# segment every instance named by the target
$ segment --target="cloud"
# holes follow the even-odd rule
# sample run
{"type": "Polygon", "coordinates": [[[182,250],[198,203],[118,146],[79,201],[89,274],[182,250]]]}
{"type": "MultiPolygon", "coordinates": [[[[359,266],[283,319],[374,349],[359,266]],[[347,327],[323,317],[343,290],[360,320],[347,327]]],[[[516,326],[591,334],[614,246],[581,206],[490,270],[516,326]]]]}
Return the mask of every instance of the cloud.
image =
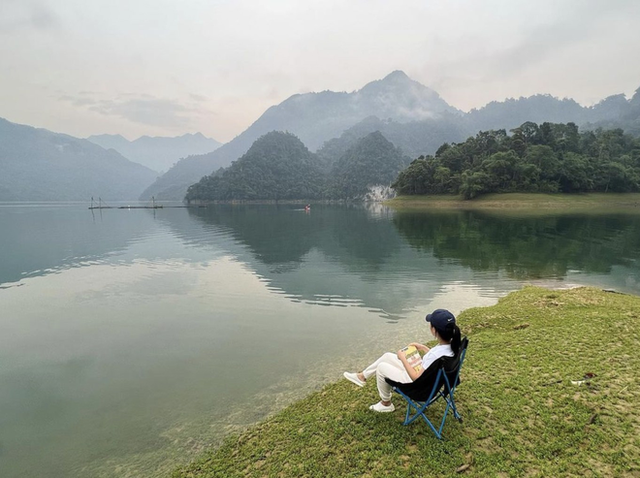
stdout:
{"type": "Polygon", "coordinates": [[[503,0],[406,0],[400,3],[381,0],[325,0],[261,2],[257,0],[173,2],[169,0],[154,2],[135,1],[123,3],[106,0],[0,0],[0,38],[3,72],[0,76],[0,106],[5,114],[46,127],[81,135],[110,130],[130,135],[174,133],[181,127],[200,130],[214,137],[230,139],[251,124],[264,110],[292,95],[311,91],[353,91],[397,68],[440,93],[449,103],[467,111],[493,100],[542,93],[571,97],[585,104],[621,91],[628,93],[638,87],[640,63],[632,60],[640,55],[640,0],[538,0],[534,2],[507,2],[503,0]]]}
{"type": "Polygon", "coordinates": [[[172,99],[158,98],[148,94],[127,93],[119,95],[114,99],[103,99],[88,96],[86,92],[79,96],[65,95],[59,96],[59,100],[77,107],[84,107],[91,111],[102,115],[122,118],[134,123],[165,128],[189,128],[196,118],[210,113],[192,102],[182,103],[172,99]]]}
{"type": "Polygon", "coordinates": [[[549,58],[562,50],[576,46],[593,39],[603,32],[602,25],[611,17],[623,17],[627,14],[629,9],[634,9],[638,4],[623,1],[611,4],[607,2],[588,0],[582,3],[578,12],[572,9],[557,17],[549,24],[537,26],[528,31],[522,40],[493,56],[491,63],[494,68],[500,68],[500,74],[512,74],[534,65],[549,58]],[[580,16],[580,22],[576,22],[576,16],[580,16]]]}
{"type": "Polygon", "coordinates": [[[68,95],[60,95],[59,100],[70,103],[75,106],[88,106],[96,104],[96,100],[89,98],[79,98],[68,95]]]}
{"type": "Polygon", "coordinates": [[[91,106],[90,109],[101,114],[116,116],[126,119],[132,122],[161,127],[188,127],[191,122],[190,114],[193,110],[174,101],[165,99],[152,99],[145,97],[146,98],[131,99],[123,101],[102,101],[96,105],[91,106]]]}
{"type": "Polygon", "coordinates": [[[189,95],[192,100],[196,102],[201,103],[208,101],[208,98],[204,96],[192,93],[189,94],[189,95]]]}
{"type": "MultiPolygon", "coordinates": [[[[583,92],[589,90],[589,96],[601,97],[598,88],[605,91],[606,85],[616,85],[614,78],[605,79],[606,68],[593,68],[597,65],[612,64],[617,51],[625,51],[631,57],[638,44],[624,40],[640,13],[640,3],[635,0],[621,0],[613,3],[600,0],[567,0],[551,8],[546,2],[530,4],[526,7],[518,3],[512,3],[505,15],[486,19],[481,29],[475,28],[468,15],[481,13],[477,10],[467,14],[460,22],[473,28],[448,36],[442,31],[433,34],[429,42],[429,61],[421,68],[419,78],[442,94],[460,108],[478,107],[493,99],[537,93],[550,93],[584,100],[588,95],[583,92]],[[599,83],[594,79],[598,75],[603,78],[599,83]],[[585,73],[589,74],[589,81],[585,82],[585,73]]],[[[634,69],[619,63],[621,71],[634,69]]],[[[621,87],[609,86],[610,93],[621,87]]]]}
{"type": "Polygon", "coordinates": [[[57,27],[59,22],[57,17],[53,11],[49,9],[47,5],[33,5],[30,17],[30,21],[33,27],[37,29],[42,30],[57,27]]]}
{"type": "Polygon", "coordinates": [[[0,2],[0,34],[6,34],[13,33],[18,30],[30,28],[41,31],[57,28],[60,24],[59,18],[51,8],[44,3],[38,2],[22,2],[15,0],[5,0],[0,2]]]}

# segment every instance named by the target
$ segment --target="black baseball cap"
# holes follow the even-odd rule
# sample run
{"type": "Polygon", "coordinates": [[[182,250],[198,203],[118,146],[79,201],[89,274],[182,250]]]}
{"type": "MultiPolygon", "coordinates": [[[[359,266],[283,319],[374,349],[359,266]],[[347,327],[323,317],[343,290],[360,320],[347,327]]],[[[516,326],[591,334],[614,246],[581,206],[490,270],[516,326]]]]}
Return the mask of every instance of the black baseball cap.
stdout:
{"type": "Polygon", "coordinates": [[[426,316],[426,321],[430,323],[432,326],[438,330],[442,330],[446,329],[447,324],[451,324],[455,325],[455,316],[449,311],[445,309],[436,309],[431,313],[426,316]]]}

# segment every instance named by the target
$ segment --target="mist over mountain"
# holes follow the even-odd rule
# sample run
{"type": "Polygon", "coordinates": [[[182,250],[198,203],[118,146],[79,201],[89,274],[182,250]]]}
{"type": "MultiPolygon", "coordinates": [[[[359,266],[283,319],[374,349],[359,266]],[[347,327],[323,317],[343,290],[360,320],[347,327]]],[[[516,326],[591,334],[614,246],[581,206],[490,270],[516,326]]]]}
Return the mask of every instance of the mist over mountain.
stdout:
{"type": "Polygon", "coordinates": [[[475,109],[464,115],[444,114],[437,118],[401,123],[391,120],[382,120],[375,116],[368,117],[343,132],[339,137],[329,140],[317,151],[324,162],[330,164],[361,138],[374,131],[380,131],[385,137],[406,154],[413,158],[423,155],[433,155],[442,144],[461,142],[480,131],[499,129],[511,130],[527,122],[541,122],[560,123],[573,122],[582,126],[582,130],[607,129],[620,128],[631,135],[640,136],[640,87],[629,101],[623,94],[610,96],[592,107],[584,107],[570,99],[558,99],[548,95],[535,95],[527,98],[509,99],[502,102],[492,102],[480,109],[475,109]]]}
{"type": "Polygon", "coordinates": [[[53,201],[76,200],[90,201],[91,196],[100,197],[105,200],[127,200],[136,199],[145,188],[156,178],[157,174],[149,168],[130,161],[114,150],[106,150],[90,141],[14,123],[0,118],[0,201],[53,201]]]}
{"type": "Polygon", "coordinates": [[[402,71],[395,71],[382,79],[369,83],[359,90],[351,93],[339,93],[328,91],[295,95],[276,106],[269,108],[249,129],[259,128],[267,132],[274,130],[289,131],[297,136],[310,150],[315,151],[326,141],[339,135],[346,129],[370,116],[404,122],[420,119],[441,117],[443,113],[460,113],[456,109],[447,104],[435,91],[411,79],[402,71]]]}
{"type": "Polygon", "coordinates": [[[133,141],[128,140],[120,135],[111,135],[107,134],[88,136],[88,140],[106,149],[113,149],[132,161],[139,163],[155,171],[166,171],[181,159],[189,156],[211,152],[220,147],[221,143],[198,132],[194,134],[186,134],[175,137],[155,137],[143,136],[133,141]]]}
{"type": "Polygon", "coordinates": [[[433,154],[442,143],[462,141],[479,131],[514,128],[528,121],[565,123],[570,122],[589,128],[596,128],[601,126],[631,128],[630,133],[640,134],[639,106],[640,95],[636,94],[630,101],[621,95],[608,98],[593,107],[583,107],[573,100],[541,95],[489,103],[484,107],[463,113],[447,104],[436,92],[411,79],[401,71],[396,71],[381,80],[374,81],[351,93],[328,91],[295,95],[276,106],[272,106],[244,132],[214,152],[181,160],[143,193],[143,199],[154,196],[167,199],[182,199],[189,185],[218,169],[227,166],[247,151],[255,139],[271,131],[288,131],[298,136],[311,151],[317,150],[325,164],[343,153],[359,139],[374,131],[381,131],[386,138],[414,158],[423,154],[433,154]],[[342,141],[330,142],[344,134],[342,141]],[[337,150],[325,155],[332,147],[337,150]]]}
{"type": "Polygon", "coordinates": [[[466,116],[470,132],[474,132],[495,129],[510,129],[518,126],[527,121],[538,123],[546,122],[561,123],[571,122],[582,123],[586,120],[590,110],[571,99],[559,99],[549,95],[538,94],[530,97],[515,99],[511,98],[501,102],[493,101],[481,108],[471,110],[466,116]]]}
{"type": "Polygon", "coordinates": [[[443,114],[440,118],[402,123],[391,120],[382,120],[375,116],[368,117],[346,130],[338,137],[328,141],[316,152],[328,169],[332,166],[334,162],[361,139],[371,133],[378,131],[394,145],[400,148],[404,154],[414,158],[422,154],[434,152],[445,142],[457,142],[466,139],[469,135],[469,126],[465,118],[455,114],[443,114]]]}
{"type": "Polygon", "coordinates": [[[372,115],[399,122],[405,122],[411,119],[437,118],[445,114],[457,114],[457,110],[449,105],[433,90],[411,79],[402,71],[395,71],[381,80],[374,81],[351,93],[327,91],[294,95],[277,105],[271,107],[244,132],[212,153],[186,158],[179,162],[143,193],[142,198],[147,199],[153,195],[162,199],[183,199],[188,186],[221,167],[225,167],[245,153],[257,138],[272,131],[287,131],[297,136],[310,150],[314,151],[326,141],[339,135],[348,128],[372,115]]]}
{"type": "Polygon", "coordinates": [[[640,88],[638,88],[632,98],[627,101],[625,95],[617,95],[611,96],[596,105],[592,109],[593,113],[588,122],[584,124],[586,129],[605,128],[605,129],[620,128],[630,135],[640,137],[640,88]]]}

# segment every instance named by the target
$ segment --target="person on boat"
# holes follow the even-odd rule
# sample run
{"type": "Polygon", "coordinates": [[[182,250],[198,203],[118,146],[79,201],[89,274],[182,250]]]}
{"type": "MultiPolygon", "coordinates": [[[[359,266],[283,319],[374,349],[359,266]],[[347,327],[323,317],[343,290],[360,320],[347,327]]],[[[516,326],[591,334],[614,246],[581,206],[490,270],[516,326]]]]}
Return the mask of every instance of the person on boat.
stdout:
{"type": "Polygon", "coordinates": [[[392,388],[385,380],[385,377],[400,383],[409,383],[416,380],[432,363],[442,356],[454,357],[459,352],[461,345],[461,333],[453,314],[445,309],[438,309],[427,315],[425,319],[429,324],[432,335],[438,340],[438,344],[431,348],[419,343],[410,343],[423,354],[421,371],[417,372],[408,362],[404,351],[400,350],[396,353],[387,352],[360,372],[344,372],[343,377],[362,388],[368,379],[375,376],[379,395],[381,400],[368,408],[374,411],[379,412],[393,412],[395,408],[391,401],[392,388]]]}

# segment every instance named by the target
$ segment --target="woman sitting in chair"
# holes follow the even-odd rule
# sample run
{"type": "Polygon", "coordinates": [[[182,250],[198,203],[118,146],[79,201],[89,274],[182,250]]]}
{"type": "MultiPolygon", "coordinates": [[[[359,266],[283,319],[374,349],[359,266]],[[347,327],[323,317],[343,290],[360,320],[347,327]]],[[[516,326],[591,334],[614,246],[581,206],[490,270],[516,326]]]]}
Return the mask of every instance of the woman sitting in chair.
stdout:
{"type": "Polygon", "coordinates": [[[375,375],[379,394],[381,401],[368,408],[377,412],[392,412],[396,409],[391,402],[392,388],[384,379],[388,378],[399,383],[409,383],[416,380],[429,366],[439,358],[445,356],[452,357],[459,353],[461,342],[461,334],[452,313],[444,309],[438,309],[426,316],[426,320],[430,325],[431,332],[438,341],[437,345],[431,348],[419,343],[410,343],[424,354],[422,361],[422,367],[420,371],[416,371],[408,362],[404,351],[400,350],[396,354],[387,352],[361,372],[356,373],[344,372],[344,377],[358,386],[363,387],[368,379],[375,375]]]}

